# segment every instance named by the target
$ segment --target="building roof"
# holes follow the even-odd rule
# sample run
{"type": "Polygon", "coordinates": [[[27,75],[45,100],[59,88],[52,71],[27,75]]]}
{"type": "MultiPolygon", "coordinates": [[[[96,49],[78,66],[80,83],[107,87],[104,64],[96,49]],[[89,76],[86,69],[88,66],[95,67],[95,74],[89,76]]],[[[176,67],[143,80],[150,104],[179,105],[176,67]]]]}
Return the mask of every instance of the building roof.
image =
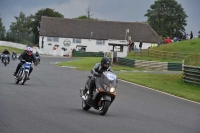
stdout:
{"type": "Polygon", "coordinates": [[[129,33],[127,33],[127,39],[129,35],[133,41],[138,42],[141,40],[144,42],[158,42],[158,40],[160,40],[158,35],[149,24],[145,23],[137,22],[126,22],[108,21],[92,20],[72,19],[64,18],[46,17],[42,16],[41,20],[40,31],[40,36],[58,37],[69,38],[91,39],[104,40],[113,39],[120,40],[124,40],[125,38],[126,29],[129,29],[129,33]]]}

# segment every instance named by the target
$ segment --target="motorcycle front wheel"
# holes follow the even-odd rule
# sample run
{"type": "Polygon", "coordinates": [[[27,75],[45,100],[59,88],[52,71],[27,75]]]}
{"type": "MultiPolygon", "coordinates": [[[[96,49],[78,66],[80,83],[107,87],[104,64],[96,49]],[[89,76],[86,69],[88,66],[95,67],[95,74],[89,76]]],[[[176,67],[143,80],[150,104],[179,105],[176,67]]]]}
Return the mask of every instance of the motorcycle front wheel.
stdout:
{"type": "Polygon", "coordinates": [[[110,105],[110,101],[102,101],[101,106],[99,108],[99,114],[101,115],[105,115],[107,112],[110,105]]]}
{"type": "Polygon", "coordinates": [[[28,76],[28,72],[26,71],[25,70],[23,77],[22,76],[22,81],[21,85],[25,85],[24,84],[26,81],[28,76]]]}

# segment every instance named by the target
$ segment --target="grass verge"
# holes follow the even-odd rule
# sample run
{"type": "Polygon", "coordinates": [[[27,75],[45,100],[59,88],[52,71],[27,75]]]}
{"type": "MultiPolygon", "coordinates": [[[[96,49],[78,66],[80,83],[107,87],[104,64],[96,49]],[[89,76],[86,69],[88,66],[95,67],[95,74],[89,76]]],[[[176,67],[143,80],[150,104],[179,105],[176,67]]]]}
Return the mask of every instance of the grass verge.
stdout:
{"type": "Polygon", "coordinates": [[[12,51],[16,51],[19,55],[20,54],[24,51],[23,50],[15,48],[4,46],[0,46],[0,51],[1,53],[7,48],[10,53],[12,53],[12,51]]]}
{"type": "MultiPolygon", "coordinates": [[[[63,62],[56,64],[59,66],[65,66],[76,67],[77,70],[91,70],[94,66],[96,63],[100,63],[101,59],[101,57],[82,57],[81,59],[68,62],[63,62]]],[[[112,67],[111,68],[115,71],[125,70],[129,71],[136,70],[144,70],[142,69],[138,69],[133,67],[123,66],[115,64],[114,64],[110,66],[112,67]]]]}
{"type": "Polygon", "coordinates": [[[200,104],[200,86],[187,83],[184,83],[182,80],[182,74],[162,74],[146,73],[139,72],[135,73],[123,73],[117,74],[118,78],[121,79],[134,83],[142,85],[148,87],[164,92],[180,97],[194,101],[199,102],[200,104]]]}
{"type": "MultiPolygon", "coordinates": [[[[165,74],[137,72],[126,72],[124,73],[122,72],[118,73],[116,73],[119,79],[121,79],[134,83],[138,84],[155,89],[156,90],[162,91],[173,95],[195,101],[200,103],[200,96],[199,98],[200,92],[200,86],[187,83],[184,83],[182,80],[182,74],[165,74]]],[[[101,58],[87,57],[83,57],[85,58],[81,58],[81,60],[76,60],[69,62],[62,62],[56,65],[61,66],[65,66],[78,67],[75,69],[80,70],[91,70],[95,64],[95,63],[100,62],[101,58]]],[[[125,70],[129,71],[134,70],[139,70],[136,68],[123,66],[117,65],[113,65],[111,66],[114,71],[125,70]]],[[[138,69],[141,70],[143,69],[138,69]]]]}

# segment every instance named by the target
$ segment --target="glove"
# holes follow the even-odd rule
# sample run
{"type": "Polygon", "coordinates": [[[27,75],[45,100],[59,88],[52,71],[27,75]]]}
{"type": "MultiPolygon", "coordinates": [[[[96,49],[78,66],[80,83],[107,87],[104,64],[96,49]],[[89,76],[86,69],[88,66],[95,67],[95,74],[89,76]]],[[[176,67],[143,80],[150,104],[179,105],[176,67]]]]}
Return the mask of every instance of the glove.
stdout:
{"type": "Polygon", "coordinates": [[[101,75],[97,72],[94,72],[95,77],[96,76],[100,76],[101,75]]]}

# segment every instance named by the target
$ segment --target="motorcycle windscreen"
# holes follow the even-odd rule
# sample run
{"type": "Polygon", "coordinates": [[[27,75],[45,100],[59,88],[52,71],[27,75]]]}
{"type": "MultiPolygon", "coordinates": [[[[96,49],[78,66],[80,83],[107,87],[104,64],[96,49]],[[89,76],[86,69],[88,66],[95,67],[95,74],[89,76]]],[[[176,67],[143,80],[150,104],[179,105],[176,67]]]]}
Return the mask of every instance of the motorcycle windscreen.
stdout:
{"type": "Polygon", "coordinates": [[[117,85],[117,81],[116,83],[117,77],[114,73],[110,72],[103,72],[102,76],[98,78],[98,82],[101,87],[107,90],[108,89],[104,88],[104,84],[105,85],[110,88],[111,87],[115,87],[116,89],[117,85]]]}

